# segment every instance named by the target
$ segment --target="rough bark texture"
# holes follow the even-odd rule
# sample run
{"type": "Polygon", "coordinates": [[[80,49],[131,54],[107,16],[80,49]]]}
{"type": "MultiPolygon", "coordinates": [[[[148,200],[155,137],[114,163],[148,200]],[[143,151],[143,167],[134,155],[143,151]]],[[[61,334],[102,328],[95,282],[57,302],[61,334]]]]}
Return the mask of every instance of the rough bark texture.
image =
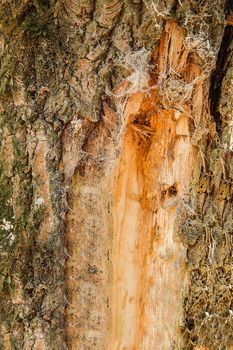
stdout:
{"type": "Polygon", "coordinates": [[[48,350],[71,349],[146,350],[191,349],[222,350],[233,349],[232,326],[232,249],[233,107],[232,2],[228,0],[163,0],[0,0],[0,7],[0,275],[0,349],[48,350]]]}

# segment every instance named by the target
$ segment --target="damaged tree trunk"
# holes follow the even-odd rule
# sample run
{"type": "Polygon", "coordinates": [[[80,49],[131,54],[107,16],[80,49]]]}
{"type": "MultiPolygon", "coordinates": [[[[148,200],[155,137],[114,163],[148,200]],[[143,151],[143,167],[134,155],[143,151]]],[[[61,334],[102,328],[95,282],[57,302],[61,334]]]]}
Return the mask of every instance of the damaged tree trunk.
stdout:
{"type": "Polygon", "coordinates": [[[170,349],[223,350],[233,349],[232,310],[232,264],[233,92],[233,31],[232,2],[227,0],[165,0],[0,0],[0,258],[0,349],[39,350],[87,349],[108,350],[166,350],[170,349]]]}

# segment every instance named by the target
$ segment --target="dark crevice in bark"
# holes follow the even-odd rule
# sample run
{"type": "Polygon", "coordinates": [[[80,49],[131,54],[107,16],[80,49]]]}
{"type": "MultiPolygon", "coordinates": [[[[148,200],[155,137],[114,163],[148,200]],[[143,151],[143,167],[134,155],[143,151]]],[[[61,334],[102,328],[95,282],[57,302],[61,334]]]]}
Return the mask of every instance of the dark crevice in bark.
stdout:
{"type": "MultiPolygon", "coordinates": [[[[221,114],[219,110],[219,104],[221,96],[221,92],[222,82],[228,67],[230,55],[232,54],[230,46],[233,39],[233,25],[226,25],[224,32],[223,37],[217,59],[215,71],[212,73],[211,80],[210,92],[209,96],[210,102],[210,111],[213,118],[216,124],[217,133],[221,133],[222,125],[221,114]]],[[[231,13],[233,6],[232,2],[228,0],[225,5],[225,13],[227,17],[231,13]]]]}
{"type": "Polygon", "coordinates": [[[179,1],[177,0],[176,0],[173,5],[171,9],[171,12],[174,16],[176,14],[178,9],[180,5],[179,1]]]}

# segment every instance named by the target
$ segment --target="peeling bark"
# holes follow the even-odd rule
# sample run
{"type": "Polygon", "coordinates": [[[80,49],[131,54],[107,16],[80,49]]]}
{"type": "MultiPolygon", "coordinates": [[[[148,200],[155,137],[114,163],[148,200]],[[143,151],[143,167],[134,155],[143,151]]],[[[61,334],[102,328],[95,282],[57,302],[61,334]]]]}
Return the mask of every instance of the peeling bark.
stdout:
{"type": "Polygon", "coordinates": [[[233,67],[232,46],[232,7],[230,1],[216,0],[209,1],[97,0],[50,0],[2,0],[0,6],[0,242],[1,263],[0,272],[0,349],[40,350],[81,349],[158,349],[212,350],[232,348],[232,216],[233,139],[232,126],[233,67]]]}

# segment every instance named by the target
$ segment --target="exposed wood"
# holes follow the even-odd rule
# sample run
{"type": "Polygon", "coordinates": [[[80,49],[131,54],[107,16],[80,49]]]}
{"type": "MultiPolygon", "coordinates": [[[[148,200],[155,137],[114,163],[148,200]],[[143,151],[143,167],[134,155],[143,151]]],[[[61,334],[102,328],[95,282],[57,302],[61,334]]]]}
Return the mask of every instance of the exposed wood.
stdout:
{"type": "Polygon", "coordinates": [[[232,238],[233,210],[232,191],[233,165],[233,108],[232,1],[156,0],[1,0],[0,5],[0,299],[0,350],[154,350],[232,350],[232,238]]]}

